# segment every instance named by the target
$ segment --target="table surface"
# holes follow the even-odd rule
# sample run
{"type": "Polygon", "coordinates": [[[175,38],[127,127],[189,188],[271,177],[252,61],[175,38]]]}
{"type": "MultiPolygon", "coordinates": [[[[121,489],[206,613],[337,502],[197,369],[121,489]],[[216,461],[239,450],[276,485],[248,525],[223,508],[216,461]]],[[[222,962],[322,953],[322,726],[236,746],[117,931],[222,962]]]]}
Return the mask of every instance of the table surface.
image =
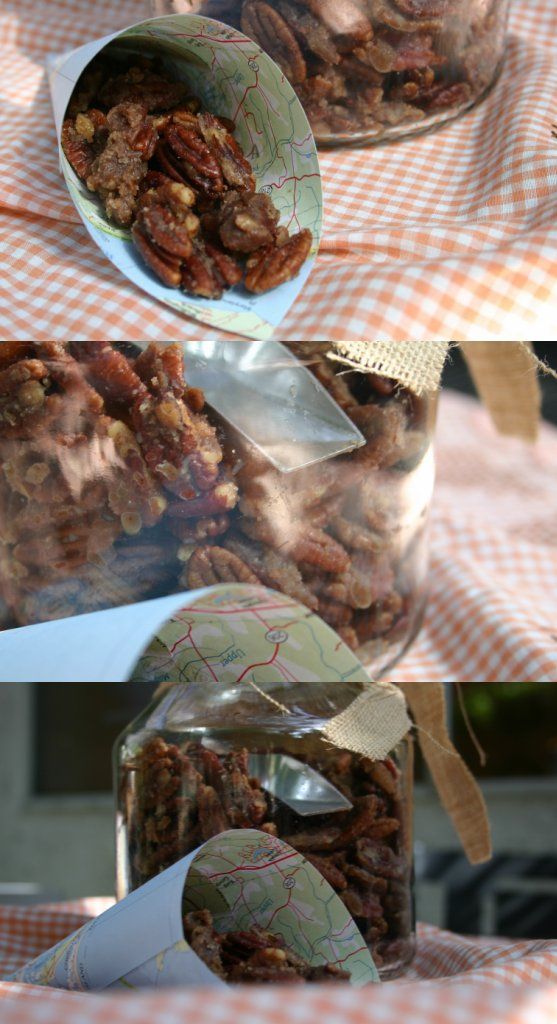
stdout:
{"type": "MultiPolygon", "coordinates": [[[[554,0],[511,0],[511,30],[504,70],[495,88],[477,109],[438,132],[394,145],[322,152],[321,161],[325,198],[325,233],[316,268],[276,334],[285,339],[419,340],[554,339],[557,295],[557,144],[551,133],[557,90],[557,5],[554,0]]],[[[91,241],[59,175],[56,143],[45,71],[46,59],[148,17],[148,0],[42,0],[3,0],[0,16],[0,129],[3,141],[0,157],[0,339],[171,340],[229,336],[195,323],[144,295],[107,262],[91,241]]]]}
{"type": "MultiPolygon", "coordinates": [[[[335,1024],[339,1020],[351,1024],[555,1024],[557,1013],[557,941],[512,941],[463,937],[422,925],[419,929],[417,958],[407,978],[364,991],[345,987],[297,986],[280,990],[272,986],[208,991],[189,989],[119,994],[82,994],[0,981],[0,1018],[3,1024],[102,1024],[170,1024],[201,1020],[206,1024],[276,1024],[293,1021],[299,1024],[335,1024]]],[[[0,907],[0,978],[51,946],[111,904],[109,899],[94,899],[30,907],[0,907]]]]}
{"type": "Polygon", "coordinates": [[[432,520],[430,596],[424,627],[416,643],[389,677],[392,681],[504,682],[509,681],[557,682],[557,428],[544,422],[536,447],[497,435],[486,412],[476,400],[448,391],[441,396],[437,434],[438,473],[432,520]]]}

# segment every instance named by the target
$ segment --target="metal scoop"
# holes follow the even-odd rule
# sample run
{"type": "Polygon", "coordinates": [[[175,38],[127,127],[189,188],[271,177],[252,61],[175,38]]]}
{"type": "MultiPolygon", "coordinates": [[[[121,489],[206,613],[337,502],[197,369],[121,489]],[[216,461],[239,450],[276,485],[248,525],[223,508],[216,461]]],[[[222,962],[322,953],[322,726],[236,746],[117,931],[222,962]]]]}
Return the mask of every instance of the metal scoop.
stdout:
{"type": "Polygon", "coordinates": [[[261,788],[275,796],[299,815],[303,817],[351,810],[353,806],[347,798],[321,774],[309,766],[285,754],[259,754],[249,753],[249,770],[259,781],[261,788]]]}
{"type": "Polygon", "coordinates": [[[365,444],[365,438],[325,389],[285,346],[275,341],[225,341],[183,342],[187,383],[203,390],[207,403],[257,448],[281,472],[288,473],[353,450],[365,444]]]}

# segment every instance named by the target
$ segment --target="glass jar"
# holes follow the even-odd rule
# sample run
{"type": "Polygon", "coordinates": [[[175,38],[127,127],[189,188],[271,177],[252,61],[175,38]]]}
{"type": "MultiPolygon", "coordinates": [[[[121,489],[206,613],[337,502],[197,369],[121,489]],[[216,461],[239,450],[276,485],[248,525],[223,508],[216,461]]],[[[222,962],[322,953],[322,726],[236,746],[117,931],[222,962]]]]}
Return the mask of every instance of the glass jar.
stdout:
{"type": "Polygon", "coordinates": [[[153,9],[157,14],[198,12],[233,24],[260,44],[281,67],[302,100],[318,144],[325,145],[387,141],[429,130],[463,113],[479,101],[494,82],[502,65],[510,0],[272,0],[158,0],[153,0],[153,9]]]}
{"type": "MultiPolygon", "coordinates": [[[[0,355],[0,626],[23,625],[118,606],[223,582],[257,583],[284,593],[313,610],[338,632],[374,677],[386,672],[405,650],[418,631],[425,604],[428,547],[427,526],[434,474],[432,446],[436,398],[419,398],[396,382],[365,372],[351,371],[327,358],[328,343],[290,343],[289,348],[362,433],[362,447],[285,473],[213,407],[205,406],[202,391],[188,386],[188,343],[139,345],[102,342],[21,343],[0,355]]],[[[279,347],[279,359],[252,383],[273,401],[274,369],[288,353],[279,347]]],[[[250,352],[269,343],[245,343],[245,376],[255,373],[250,352]]],[[[290,393],[278,397],[290,403],[290,393]]]]}
{"type": "Polygon", "coordinates": [[[281,838],[307,857],[338,893],[359,926],[382,978],[398,976],[412,960],[414,949],[412,886],[412,741],[404,740],[386,760],[374,762],[363,756],[332,747],[319,730],[358,696],[366,684],[309,683],[296,685],[265,683],[258,691],[248,683],[232,686],[207,683],[174,685],[153,702],[120,736],[114,747],[115,788],[117,801],[117,895],[119,900],[213,836],[229,828],[256,828],[281,838]],[[289,715],[279,708],[286,703],[289,715]]]}

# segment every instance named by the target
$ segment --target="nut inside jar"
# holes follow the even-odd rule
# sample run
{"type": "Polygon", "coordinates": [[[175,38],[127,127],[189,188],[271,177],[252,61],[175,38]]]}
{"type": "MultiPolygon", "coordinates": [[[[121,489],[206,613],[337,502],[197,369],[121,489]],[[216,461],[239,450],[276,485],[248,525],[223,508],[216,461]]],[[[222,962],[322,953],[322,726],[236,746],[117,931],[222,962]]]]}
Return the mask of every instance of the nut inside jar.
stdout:
{"type": "Polygon", "coordinates": [[[339,895],[357,924],[383,977],[396,972],[412,957],[411,846],[407,799],[400,768],[392,757],[376,762],[345,750],[331,749],[321,742],[300,744],[284,738],[284,751],[294,755],[300,764],[307,764],[350,802],[352,809],[303,817],[291,809],[276,792],[261,788],[259,779],[250,774],[250,754],[280,756],[280,744],[267,745],[263,736],[260,747],[242,747],[216,731],[209,741],[176,737],[176,743],[157,736],[147,740],[120,768],[120,803],[124,813],[129,861],[129,887],[134,889],[207,840],[230,828],[256,828],[282,839],[305,856],[339,895]]]}
{"type": "Polygon", "coordinates": [[[114,606],[221,582],[259,583],[287,594],[320,614],[376,672],[393,660],[414,635],[422,612],[426,571],[426,522],[432,483],[431,437],[434,405],[393,382],[366,372],[344,372],[327,358],[327,344],[293,342],[291,347],[363,434],[366,444],[354,452],[290,473],[280,473],[257,449],[205,404],[203,393],[187,384],[187,346],[152,343],[145,348],[106,342],[5,343],[0,354],[0,610],[3,625],[26,624],[114,606]]]}
{"type": "MultiPolygon", "coordinates": [[[[274,58],[298,93],[318,141],[323,144],[386,139],[427,129],[465,110],[478,100],[495,79],[503,57],[509,0],[272,0],[245,0],[239,5],[232,0],[222,0],[215,16],[240,28],[274,58]]],[[[156,10],[192,11],[191,3],[178,0],[165,4],[159,1],[156,10]]],[[[211,1],[193,3],[196,10],[210,13],[211,1]]]]}

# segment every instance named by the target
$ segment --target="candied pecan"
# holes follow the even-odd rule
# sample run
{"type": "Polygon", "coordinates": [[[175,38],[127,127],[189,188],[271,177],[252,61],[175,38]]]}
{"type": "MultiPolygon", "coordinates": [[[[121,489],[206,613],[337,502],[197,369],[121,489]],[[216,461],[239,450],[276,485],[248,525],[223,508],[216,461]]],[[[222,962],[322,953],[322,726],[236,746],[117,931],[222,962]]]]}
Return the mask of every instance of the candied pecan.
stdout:
{"type": "Polygon", "coordinates": [[[307,854],[307,859],[334,889],[339,892],[347,888],[348,883],[345,875],[341,869],[337,866],[331,858],[324,857],[313,854],[307,854]]]}
{"type": "Polygon", "coordinates": [[[162,250],[172,256],[187,258],[192,252],[192,240],[199,230],[199,220],[192,211],[195,201],[195,194],[189,187],[173,181],[169,181],[155,189],[150,190],[142,195],[134,227],[138,228],[162,250]]]}
{"type": "Polygon", "coordinates": [[[368,837],[356,838],[355,851],[356,862],[376,876],[387,879],[399,879],[403,877],[405,872],[405,866],[403,858],[397,855],[395,851],[385,844],[368,837]]]}
{"type": "Polygon", "coordinates": [[[83,366],[86,377],[105,399],[130,404],[147,394],[146,388],[133,369],[128,359],[108,342],[71,342],[71,353],[83,366]]]}
{"type": "Polygon", "coordinates": [[[204,546],[196,549],[189,561],[187,567],[187,581],[190,588],[195,589],[223,582],[238,582],[252,584],[260,583],[259,578],[235,555],[226,549],[214,546],[204,546]]]}
{"type": "Polygon", "coordinates": [[[350,814],[348,822],[328,848],[333,851],[344,849],[375,826],[378,812],[381,806],[376,796],[371,794],[357,798],[354,810],[350,814]]]}
{"type": "MultiPolygon", "coordinates": [[[[203,541],[210,540],[227,532],[230,526],[230,519],[226,514],[202,517],[193,522],[186,520],[169,519],[167,524],[170,532],[186,545],[198,546],[203,541]]],[[[180,551],[177,556],[180,557],[180,551]]],[[[189,555],[185,560],[189,559],[189,555]]]]}
{"type": "Polygon", "coordinates": [[[240,524],[242,530],[247,536],[263,542],[283,553],[288,554],[297,562],[305,562],[327,572],[342,572],[348,569],[350,562],[349,555],[341,545],[323,530],[317,527],[312,527],[292,521],[281,521],[273,515],[273,509],[269,508],[266,518],[255,520],[244,519],[240,524]]]}
{"type": "Polygon", "coordinates": [[[360,888],[376,892],[380,895],[384,895],[387,891],[389,884],[387,879],[376,876],[372,874],[364,868],[351,863],[346,863],[344,866],[345,881],[347,879],[355,883],[360,888]]]}
{"type": "Polygon", "coordinates": [[[174,181],[167,181],[155,189],[151,189],[141,195],[136,219],[132,228],[132,238],[143,259],[159,278],[169,287],[178,287],[181,283],[183,261],[193,254],[194,240],[199,231],[200,223],[198,218],[191,209],[195,201],[195,195],[189,187],[174,181]]]}
{"type": "Polygon", "coordinates": [[[23,359],[8,366],[0,372],[0,435],[5,437],[26,435],[43,413],[50,381],[47,367],[43,361],[35,359],[23,359]]]}
{"type": "Polygon", "coordinates": [[[172,118],[169,124],[163,129],[162,136],[163,141],[157,146],[157,158],[164,172],[172,178],[185,184],[189,184],[205,197],[216,197],[226,191],[226,184],[218,158],[202,134],[198,117],[191,115],[187,124],[182,116],[177,122],[172,118]]]}
{"type": "Polygon", "coordinates": [[[9,366],[23,359],[31,358],[36,354],[34,343],[30,342],[14,341],[4,341],[0,346],[0,370],[4,370],[9,366]]]}
{"type": "Polygon", "coordinates": [[[313,610],[317,610],[318,600],[306,585],[298,568],[294,562],[285,558],[271,548],[254,542],[250,543],[234,535],[228,535],[223,542],[225,547],[240,558],[262,584],[286,594],[313,610]]]}
{"type": "Polygon", "coordinates": [[[230,828],[230,824],[216,790],[210,786],[200,785],[198,791],[198,803],[199,821],[202,838],[206,841],[211,838],[230,828]]]}
{"type": "Polygon", "coordinates": [[[251,785],[246,772],[247,764],[247,750],[231,752],[225,759],[219,785],[219,792],[223,806],[233,828],[256,827],[263,821],[267,813],[267,802],[263,792],[259,787],[251,785]]]}
{"type": "Polygon", "coordinates": [[[97,521],[83,517],[79,524],[62,524],[51,532],[40,536],[26,538],[13,548],[13,556],[20,565],[43,569],[50,579],[61,573],[66,576],[72,574],[77,567],[87,564],[112,545],[120,531],[119,526],[114,520],[97,521]]]}
{"type": "Polygon", "coordinates": [[[148,112],[154,112],[168,110],[184,100],[188,92],[187,88],[183,83],[169,80],[155,73],[148,68],[133,66],[121,74],[108,78],[98,94],[98,100],[107,107],[111,107],[117,104],[128,103],[142,104],[148,112]]]}
{"type": "Polygon", "coordinates": [[[145,350],[140,353],[134,363],[135,372],[153,394],[163,394],[169,391],[178,399],[183,398],[186,390],[186,382],[184,376],[184,355],[182,347],[179,343],[170,344],[163,348],[152,342],[145,350]]]}
{"type": "Polygon", "coordinates": [[[228,187],[240,191],[254,192],[255,188],[255,179],[251,165],[245,156],[240,146],[221,119],[210,113],[201,113],[197,116],[200,133],[218,162],[224,179],[228,187]]]}
{"type": "Polygon", "coordinates": [[[365,46],[354,50],[354,57],[363,65],[369,64],[378,72],[384,73],[397,72],[402,72],[415,69],[428,68],[435,64],[443,63],[446,58],[438,57],[433,49],[433,40],[432,35],[388,32],[379,34],[365,46]]]}
{"type": "Polygon", "coordinates": [[[290,237],[281,245],[266,246],[254,254],[248,259],[245,285],[248,290],[257,294],[261,294],[271,290],[282,284],[291,280],[298,274],[310,253],[313,241],[312,233],[307,228],[290,237]]]}
{"type": "Polygon", "coordinates": [[[318,18],[320,19],[331,34],[340,52],[350,50],[356,45],[370,39],[373,34],[372,24],[356,3],[351,0],[298,0],[318,18]]]}
{"type": "Polygon", "coordinates": [[[226,933],[222,939],[222,949],[223,961],[228,965],[243,961],[258,952],[274,949],[281,949],[285,946],[282,938],[262,929],[256,928],[249,931],[236,931],[226,933]]]}
{"type": "Polygon", "coordinates": [[[366,891],[358,890],[351,887],[339,895],[352,916],[356,918],[361,918],[370,919],[375,923],[379,919],[383,919],[383,909],[380,899],[371,891],[366,891]]]}
{"type": "Polygon", "coordinates": [[[400,773],[393,761],[390,758],[388,762],[373,762],[369,758],[365,757],[360,760],[360,768],[392,799],[396,800],[400,799],[400,773]]]}
{"type": "Polygon", "coordinates": [[[371,567],[365,563],[359,566],[353,562],[347,570],[328,579],[324,579],[317,584],[320,598],[343,605],[355,610],[369,608],[374,598],[373,583],[371,576],[371,567]]]}
{"type": "Polygon", "coordinates": [[[297,3],[287,0],[275,0],[275,7],[296,37],[302,49],[307,48],[318,58],[333,65],[339,64],[340,54],[327,27],[313,14],[308,10],[301,10],[297,3]]]}
{"type": "Polygon", "coordinates": [[[416,95],[411,97],[411,101],[418,104],[428,111],[441,110],[449,107],[457,109],[470,102],[473,94],[471,87],[468,83],[462,82],[447,84],[439,82],[427,89],[423,89],[416,95]]]}
{"type": "Polygon", "coordinates": [[[332,983],[342,981],[348,981],[351,975],[335,964],[329,963],[329,964],[312,967],[306,975],[308,981],[317,982],[320,984],[332,983]]]}
{"type": "Polygon", "coordinates": [[[231,191],[225,195],[217,215],[216,226],[222,243],[225,248],[235,252],[250,253],[261,247],[272,243],[276,239],[279,215],[270,198],[265,193],[260,193],[231,191]]]}
{"type": "Polygon", "coordinates": [[[364,526],[342,515],[337,515],[330,521],[329,528],[334,535],[345,547],[375,555],[379,554],[385,550],[385,539],[377,532],[370,530],[364,526]]]}
{"type": "Polygon", "coordinates": [[[197,517],[208,517],[221,514],[234,508],[237,502],[238,490],[236,485],[231,481],[226,479],[216,483],[213,489],[202,494],[197,498],[191,498],[187,495],[181,495],[186,499],[182,502],[171,502],[168,509],[169,515],[176,518],[189,519],[197,517]]]}
{"type": "Polygon", "coordinates": [[[186,293],[211,299],[218,299],[222,297],[224,290],[240,283],[242,279],[242,270],[236,261],[213,244],[198,237],[194,242],[192,254],[182,262],[181,271],[181,286],[186,293]]]}
{"type": "Polygon", "coordinates": [[[371,468],[388,468],[398,461],[399,452],[403,442],[406,423],[406,417],[404,412],[398,404],[390,403],[384,406],[375,405],[355,406],[351,407],[346,410],[351,419],[361,431],[366,440],[365,446],[357,450],[352,457],[355,462],[361,462],[371,468]]]}
{"type": "Polygon", "coordinates": [[[78,113],[87,111],[91,106],[97,97],[98,91],[101,84],[106,76],[106,69],[103,62],[99,58],[95,58],[87,67],[78,80],[77,84],[70,100],[67,113],[68,117],[75,117],[78,113]]]}
{"type": "Polygon", "coordinates": [[[62,147],[67,158],[73,169],[81,180],[85,181],[91,172],[96,157],[106,138],[106,118],[100,111],[90,110],[85,114],[79,112],[75,119],[67,118],[63,123],[61,135],[62,147]]]}
{"type": "Polygon", "coordinates": [[[210,968],[216,974],[221,977],[225,977],[225,973],[221,958],[221,948],[219,939],[213,927],[212,914],[207,910],[199,910],[185,914],[183,921],[185,937],[192,949],[210,968]]]}
{"type": "Polygon", "coordinates": [[[434,17],[432,16],[442,17],[450,7],[453,0],[394,0],[394,2],[401,11],[410,17],[415,18],[434,17]]]}
{"type": "Polygon", "coordinates": [[[442,19],[447,6],[448,0],[439,0],[430,4],[425,0],[421,7],[421,14],[416,16],[396,0],[366,0],[370,18],[374,24],[383,24],[402,32],[412,32],[423,31],[440,32],[443,24],[442,19]]]}
{"type": "Polygon", "coordinates": [[[157,135],[147,119],[145,107],[132,103],[113,108],[107,116],[108,137],[100,153],[95,158],[85,179],[88,188],[99,195],[104,204],[107,216],[121,226],[130,226],[134,215],[141,182],[148,170],[147,162],[154,150],[157,135]]]}
{"type": "Polygon", "coordinates": [[[106,419],[106,436],[113,443],[116,458],[112,460],[107,452],[106,459],[108,470],[106,481],[109,508],[120,518],[125,534],[137,534],[143,526],[151,527],[157,522],[166,510],[167,502],[148,470],[139,445],[132,431],[121,421],[106,419]]]}
{"type": "Polygon", "coordinates": [[[138,224],[133,224],[132,229],[132,236],[134,244],[144,261],[162,282],[169,287],[179,287],[182,276],[182,261],[180,257],[173,256],[156,245],[145,233],[138,224]]]}
{"type": "Polygon", "coordinates": [[[292,84],[303,82],[306,77],[306,64],[302,51],[294,34],[287,22],[270,4],[259,0],[249,0],[243,5],[241,21],[242,31],[256,41],[265,50],[270,52],[292,84]]]}
{"type": "Polygon", "coordinates": [[[335,827],[326,827],[314,831],[298,832],[293,835],[279,837],[286,843],[291,846],[299,852],[305,854],[327,852],[332,850],[333,846],[340,834],[340,829],[335,827]]]}

